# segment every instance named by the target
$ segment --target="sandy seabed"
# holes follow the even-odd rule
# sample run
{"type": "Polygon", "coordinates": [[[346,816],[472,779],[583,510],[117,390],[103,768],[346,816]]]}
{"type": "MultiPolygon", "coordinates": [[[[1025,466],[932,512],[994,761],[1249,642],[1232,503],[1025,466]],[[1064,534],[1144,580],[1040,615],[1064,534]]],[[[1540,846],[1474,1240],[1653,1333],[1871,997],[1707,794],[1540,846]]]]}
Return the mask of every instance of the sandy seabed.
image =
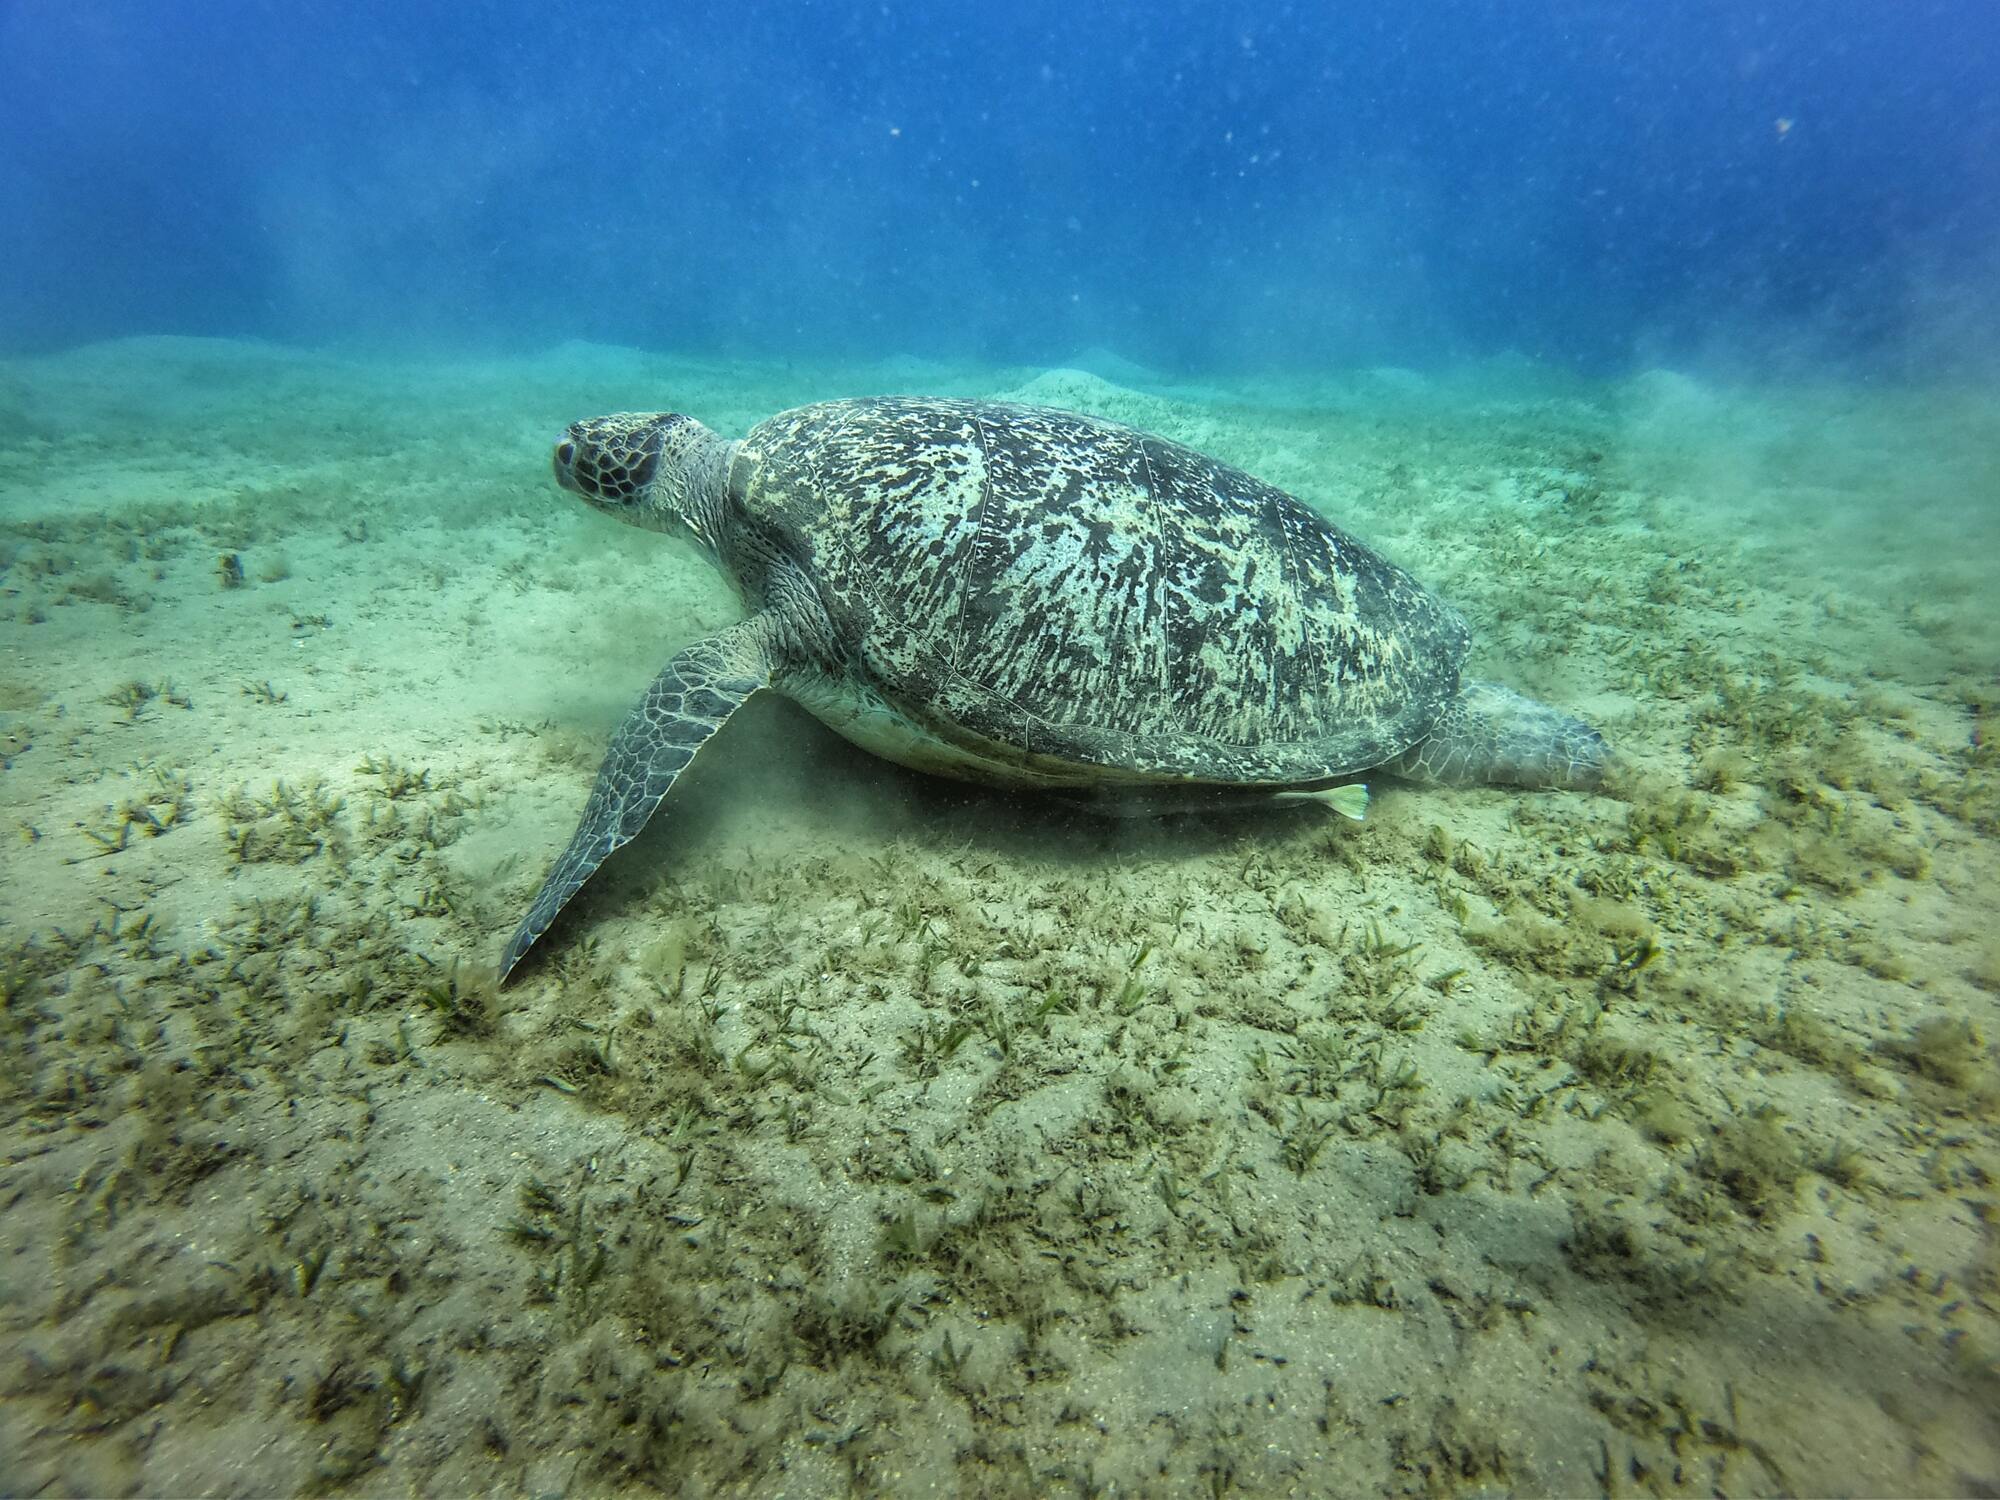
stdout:
{"type": "Polygon", "coordinates": [[[0,1164],[0,1485],[7,1493],[1568,1494],[2000,1493],[1999,685],[2000,432],[1993,390],[1716,385],[1666,370],[1592,386],[1510,366],[1190,388],[1130,371],[722,364],[577,345],[514,362],[384,362],[225,343],[140,339],[0,366],[0,1164]],[[1453,792],[1383,783],[1359,827],[1309,807],[1143,822],[930,781],[873,761],[768,695],[743,710],[503,991],[491,984],[498,951],[569,833],[611,730],[670,651],[736,617],[728,586],[675,544],[588,513],[548,483],[547,448],[573,417],[672,406],[730,434],[805,399],[893,391],[1043,400],[1146,426],[1287,487],[1457,602],[1479,636],[1472,667],[1601,724],[1624,762],[1605,794],[1453,792]]]}

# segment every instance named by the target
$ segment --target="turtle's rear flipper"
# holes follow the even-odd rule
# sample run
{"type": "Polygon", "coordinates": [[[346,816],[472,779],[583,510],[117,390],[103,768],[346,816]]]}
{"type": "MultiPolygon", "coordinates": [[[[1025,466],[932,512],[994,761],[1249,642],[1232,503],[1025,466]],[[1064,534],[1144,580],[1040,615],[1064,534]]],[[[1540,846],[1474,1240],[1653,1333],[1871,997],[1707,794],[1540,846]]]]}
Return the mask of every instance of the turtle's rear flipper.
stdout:
{"type": "Polygon", "coordinates": [[[1390,774],[1449,787],[1483,784],[1594,790],[1602,781],[1612,754],[1597,730],[1586,723],[1496,684],[1469,681],[1421,742],[1384,767],[1390,774]]]}
{"type": "Polygon", "coordinates": [[[613,851],[635,838],[697,751],[747,698],[769,684],[771,672],[768,620],[755,616],[681,650],[650,685],[643,700],[619,728],[606,756],[577,829],[506,948],[498,972],[503,983],[529,948],[545,933],[560,911],[613,851]]]}

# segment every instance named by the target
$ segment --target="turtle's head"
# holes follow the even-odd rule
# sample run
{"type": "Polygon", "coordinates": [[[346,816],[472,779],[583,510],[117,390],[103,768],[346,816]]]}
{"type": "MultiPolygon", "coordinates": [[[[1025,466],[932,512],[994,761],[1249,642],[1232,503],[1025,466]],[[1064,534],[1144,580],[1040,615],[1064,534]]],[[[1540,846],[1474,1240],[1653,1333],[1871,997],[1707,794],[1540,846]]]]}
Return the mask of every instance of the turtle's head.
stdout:
{"type": "Polygon", "coordinates": [[[676,413],[620,413],[571,423],[551,456],[555,481],[594,508],[640,527],[690,537],[712,553],[730,445],[698,421],[676,413]]]}

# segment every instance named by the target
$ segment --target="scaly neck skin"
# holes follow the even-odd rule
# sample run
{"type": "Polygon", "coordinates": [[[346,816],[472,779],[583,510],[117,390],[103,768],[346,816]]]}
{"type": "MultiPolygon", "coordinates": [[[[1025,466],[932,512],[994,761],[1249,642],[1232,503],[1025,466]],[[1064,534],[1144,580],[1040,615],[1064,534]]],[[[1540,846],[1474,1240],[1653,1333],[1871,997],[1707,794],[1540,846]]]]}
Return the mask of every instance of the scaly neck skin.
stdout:
{"type": "Polygon", "coordinates": [[[655,484],[657,504],[680,521],[696,544],[714,561],[719,563],[727,530],[727,482],[730,465],[739,444],[702,429],[700,439],[668,463],[664,463],[655,484]]]}

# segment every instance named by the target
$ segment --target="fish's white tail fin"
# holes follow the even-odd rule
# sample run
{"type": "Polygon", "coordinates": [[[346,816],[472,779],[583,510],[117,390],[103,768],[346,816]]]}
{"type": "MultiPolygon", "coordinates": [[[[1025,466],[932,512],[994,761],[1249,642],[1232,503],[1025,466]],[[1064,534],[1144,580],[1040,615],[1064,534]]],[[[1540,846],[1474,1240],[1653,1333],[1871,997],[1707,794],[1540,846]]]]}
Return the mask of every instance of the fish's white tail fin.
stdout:
{"type": "Polygon", "coordinates": [[[1273,794],[1274,800],[1283,801],[1304,800],[1316,802],[1351,820],[1364,821],[1369,799],[1368,787],[1360,782],[1326,789],[1309,791],[1284,791],[1273,794]]]}

